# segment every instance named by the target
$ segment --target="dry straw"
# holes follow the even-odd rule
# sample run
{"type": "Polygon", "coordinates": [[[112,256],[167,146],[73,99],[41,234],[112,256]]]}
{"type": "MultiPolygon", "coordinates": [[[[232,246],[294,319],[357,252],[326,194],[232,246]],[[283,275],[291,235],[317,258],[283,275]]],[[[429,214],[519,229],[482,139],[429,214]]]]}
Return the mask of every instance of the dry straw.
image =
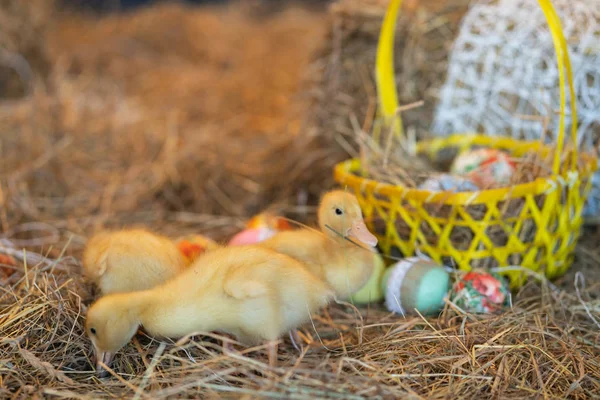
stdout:
{"type": "MultiPolygon", "coordinates": [[[[322,184],[333,181],[328,171],[335,160],[328,159],[333,150],[322,146],[316,134],[304,130],[303,122],[310,100],[301,94],[310,75],[314,54],[325,38],[326,16],[299,6],[282,10],[273,16],[257,13],[263,8],[237,5],[206,9],[177,4],[163,4],[133,13],[109,15],[102,17],[60,14],[46,1],[17,0],[0,9],[0,40],[7,39],[7,48],[28,62],[34,77],[24,82],[31,92],[15,92],[10,100],[4,98],[0,110],[0,205],[2,228],[26,221],[65,220],[78,235],[118,219],[141,210],[151,213],[178,212],[249,216],[276,202],[283,205],[297,204],[300,196],[312,202],[320,193],[322,184]],[[36,68],[29,49],[33,45],[45,68],[36,68]],[[5,18],[19,24],[20,29],[1,23],[5,18]],[[287,183],[282,185],[282,171],[287,183]]],[[[21,79],[12,75],[4,75],[0,59],[0,84],[21,79]]]]}
{"type": "MultiPolygon", "coordinates": [[[[18,263],[16,271],[3,286],[0,298],[0,379],[0,398],[56,397],[61,398],[149,398],[196,397],[297,398],[389,399],[404,396],[430,398],[483,398],[532,397],[539,393],[549,398],[590,398],[600,390],[600,331],[593,319],[600,320],[600,304],[594,294],[600,291],[597,280],[589,279],[587,288],[572,276],[562,282],[570,289],[560,290],[542,283],[528,285],[513,297],[513,307],[501,315],[470,315],[449,302],[439,319],[404,318],[388,313],[377,306],[364,309],[362,324],[351,308],[335,305],[312,317],[314,322],[301,329],[301,336],[308,344],[300,355],[287,340],[280,348],[280,367],[272,369],[268,367],[265,347],[242,349],[241,355],[224,355],[218,336],[206,333],[171,341],[162,341],[140,334],[118,354],[107,378],[98,379],[93,370],[91,345],[83,330],[85,313],[91,299],[89,289],[81,281],[77,262],[65,255],[74,249],[66,248],[56,260],[28,252],[38,262],[18,263]]],[[[598,247],[581,247],[581,258],[591,260],[586,275],[600,267],[598,247]]]]}
{"type": "MultiPolygon", "coordinates": [[[[323,71],[313,93],[318,106],[315,110],[316,127],[324,135],[345,135],[351,142],[354,129],[351,119],[353,115],[357,121],[367,121],[363,127],[365,131],[370,131],[368,122],[378,104],[373,69],[376,59],[378,37],[388,0],[338,0],[331,3],[329,11],[332,21],[328,39],[316,65],[323,71]]],[[[406,1],[396,27],[396,56],[394,60],[398,96],[405,104],[422,101],[423,105],[402,115],[409,134],[414,127],[419,138],[426,134],[433,117],[439,91],[445,79],[452,44],[460,26],[460,21],[468,8],[469,0],[438,1],[434,0],[406,1]]]]}

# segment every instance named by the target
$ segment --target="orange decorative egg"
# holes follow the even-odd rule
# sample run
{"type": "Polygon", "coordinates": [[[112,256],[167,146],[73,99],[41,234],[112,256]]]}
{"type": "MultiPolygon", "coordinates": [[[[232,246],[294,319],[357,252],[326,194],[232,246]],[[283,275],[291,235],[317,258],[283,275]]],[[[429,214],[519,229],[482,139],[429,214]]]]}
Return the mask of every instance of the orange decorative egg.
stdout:
{"type": "Polygon", "coordinates": [[[176,244],[178,248],[183,255],[186,259],[189,265],[190,264],[195,261],[198,257],[206,251],[218,246],[215,242],[211,239],[201,235],[191,235],[185,237],[178,240],[176,244]]]}

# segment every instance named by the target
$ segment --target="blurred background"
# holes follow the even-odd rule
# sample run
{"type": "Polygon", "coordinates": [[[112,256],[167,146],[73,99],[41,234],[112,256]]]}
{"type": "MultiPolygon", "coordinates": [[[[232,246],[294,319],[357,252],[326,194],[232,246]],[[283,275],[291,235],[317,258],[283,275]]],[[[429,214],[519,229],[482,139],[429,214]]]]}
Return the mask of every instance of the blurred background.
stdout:
{"type": "MultiPolygon", "coordinates": [[[[356,127],[368,128],[376,103],[373,70],[380,25],[388,2],[384,0],[291,1],[261,0],[200,1],[0,0],[0,228],[4,233],[25,222],[44,223],[75,237],[75,244],[83,244],[86,237],[99,228],[142,225],[170,234],[210,230],[215,238],[225,237],[242,226],[243,220],[269,208],[301,221],[310,221],[319,195],[334,185],[332,167],[356,152],[356,127]]],[[[400,103],[424,102],[402,116],[408,132],[420,138],[428,136],[448,71],[451,51],[471,0],[405,0],[397,23],[395,66],[400,103]]]]}
{"type": "MultiPolygon", "coordinates": [[[[271,207],[302,222],[310,219],[319,195],[333,185],[332,166],[347,157],[354,144],[353,119],[362,122],[372,113],[375,100],[373,70],[378,31],[387,2],[382,0],[306,1],[136,1],[14,0],[0,2],[0,125],[3,129],[0,144],[0,227],[5,233],[22,223],[44,223],[75,237],[73,244],[82,244],[89,234],[104,227],[143,225],[169,234],[210,229],[216,239],[235,231],[244,219],[271,207]]],[[[426,105],[406,116],[405,121],[422,134],[431,120],[436,90],[443,80],[449,49],[469,1],[457,0],[441,5],[432,0],[407,1],[399,21],[397,73],[403,104],[425,99],[426,105]],[[440,16],[434,26],[429,23],[435,15],[440,16]]]]}
{"type": "MultiPolygon", "coordinates": [[[[232,2],[232,0],[63,0],[63,5],[67,7],[73,7],[84,10],[99,12],[116,12],[135,9],[135,8],[152,6],[158,3],[174,3],[176,2],[194,5],[220,5],[232,2]]],[[[294,2],[293,0],[261,0],[265,3],[272,7],[283,7],[287,4],[294,2]]],[[[332,0],[303,0],[302,3],[307,4],[312,4],[316,5],[330,2],[332,0]]],[[[301,3],[296,0],[295,3],[301,3]]]]}
{"type": "Polygon", "coordinates": [[[186,229],[181,219],[188,218],[189,229],[198,230],[198,215],[222,215],[241,219],[272,205],[289,206],[301,198],[306,205],[323,187],[313,187],[316,175],[331,175],[331,170],[321,171],[315,161],[331,163],[325,151],[313,152],[322,147],[317,134],[304,129],[312,84],[321,69],[315,62],[327,36],[326,8],[314,2],[294,3],[267,1],[258,2],[80,1],[25,0],[4,2],[0,8],[0,82],[2,139],[0,143],[2,230],[29,221],[46,222],[82,237],[102,227],[140,224],[168,231],[186,229]]]}

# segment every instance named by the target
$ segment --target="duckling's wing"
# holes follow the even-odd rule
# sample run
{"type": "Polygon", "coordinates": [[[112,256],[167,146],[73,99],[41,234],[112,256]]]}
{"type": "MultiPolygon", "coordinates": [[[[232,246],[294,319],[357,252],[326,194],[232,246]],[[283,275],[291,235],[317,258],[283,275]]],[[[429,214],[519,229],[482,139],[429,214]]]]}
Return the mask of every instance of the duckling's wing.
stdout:
{"type": "Polygon", "coordinates": [[[256,278],[256,274],[253,273],[254,268],[250,268],[246,269],[240,269],[230,272],[224,281],[223,286],[225,293],[234,298],[240,300],[248,298],[254,298],[263,296],[267,294],[268,288],[266,284],[256,278]]]}
{"type": "Polygon", "coordinates": [[[105,251],[98,260],[97,268],[98,268],[97,272],[97,276],[103,276],[106,271],[108,267],[108,251],[105,251]]]}
{"type": "Polygon", "coordinates": [[[86,249],[86,254],[84,254],[84,260],[83,264],[84,274],[86,278],[94,280],[99,278],[104,275],[108,267],[108,262],[109,250],[108,246],[100,247],[96,244],[95,247],[86,249]],[[91,256],[88,254],[92,254],[91,256]]]}

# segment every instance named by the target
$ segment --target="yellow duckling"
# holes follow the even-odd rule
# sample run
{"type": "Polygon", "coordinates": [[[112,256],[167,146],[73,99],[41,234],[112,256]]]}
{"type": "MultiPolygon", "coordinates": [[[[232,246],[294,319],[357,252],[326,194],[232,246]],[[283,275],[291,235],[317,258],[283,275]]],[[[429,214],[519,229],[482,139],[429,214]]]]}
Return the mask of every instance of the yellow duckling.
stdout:
{"type": "Polygon", "coordinates": [[[223,247],[205,253],[191,266],[170,281],[149,290],[105,296],[92,305],[87,314],[86,331],[93,344],[98,362],[109,363],[116,352],[129,342],[141,324],[151,335],[175,338],[198,332],[219,331],[234,335],[243,343],[256,344],[266,340],[269,344],[269,363],[274,366],[277,353],[277,339],[309,320],[311,314],[327,304],[334,292],[298,262],[289,257],[261,247],[248,245],[236,247],[223,247]]]}
{"type": "Polygon", "coordinates": [[[328,192],[322,199],[318,212],[319,227],[323,233],[308,229],[279,232],[259,245],[289,256],[305,264],[312,273],[329,284],[340,298],[346,299],[366,284],[374,268],[374,250],[369,249],[377,245],[377,238],[369,231],[364,222],[362,212],[355,196],[340,190],[328,192]]]}
{"type": "Polygon", "coordinates": [[[104,295],[112,293],[125,292],[148,289],[164,282],[186,269],[186,260],[173,241],[166,237],[158,235],[142,229],[127,229],[119,231],[98,233],[89,240],[84,251],[82,263],[84,276],[86,280],[96,284],[104,295]]]}

